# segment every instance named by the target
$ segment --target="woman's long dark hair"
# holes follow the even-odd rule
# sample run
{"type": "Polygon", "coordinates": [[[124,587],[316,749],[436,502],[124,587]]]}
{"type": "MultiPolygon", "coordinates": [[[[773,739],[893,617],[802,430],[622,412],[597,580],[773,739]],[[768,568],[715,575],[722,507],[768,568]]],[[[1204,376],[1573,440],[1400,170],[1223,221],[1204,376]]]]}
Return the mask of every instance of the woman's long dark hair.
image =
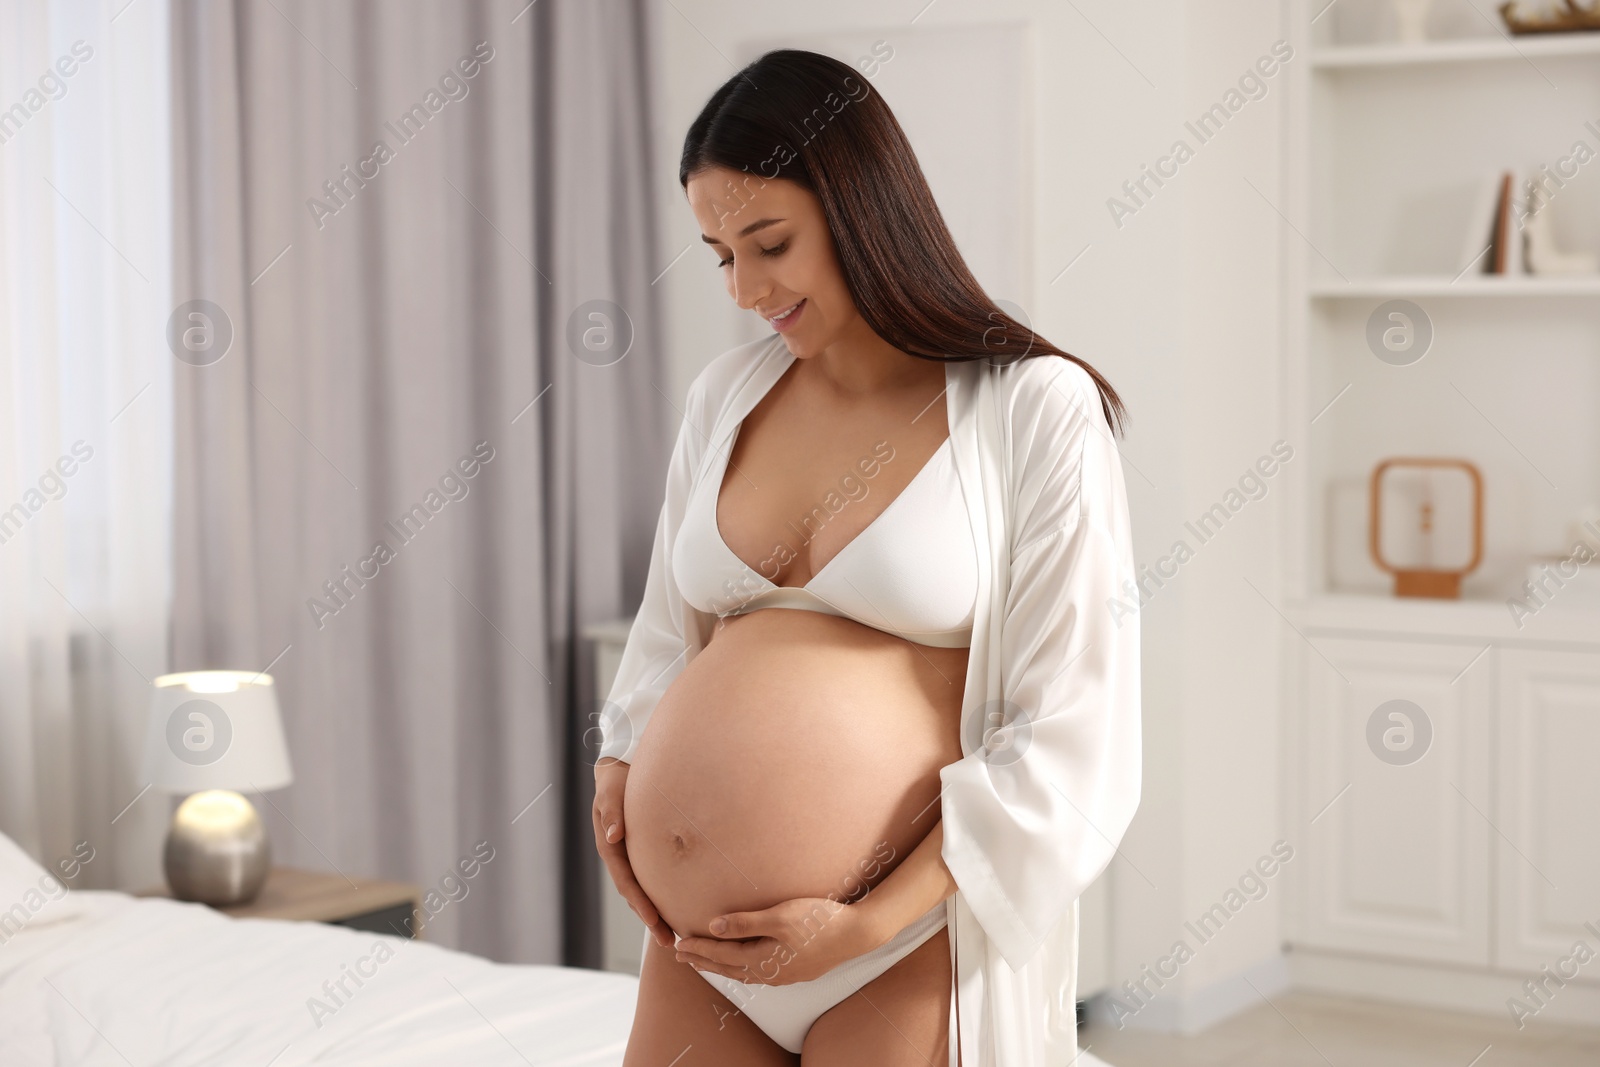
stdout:
{"type": "Polygon", "coordinates": [[[904,132],[884,99],[848,64],[816,52],[786,49],[769,51],[728,80],[712,95],[687,132],[680,162],[680,183],[686,188],[691,174],[712,165],[750,173],[747,184],[778,178],[794,181],[820,198],[852,299],[864,320],[884,341],[911,355],[936,361],[987,359],[997,364],[1046,354],[1070,359],[1084,368],[1097,385],[1108,424],[1119,434],[1126,416],[1123,403],[1108,381],[1086,362],[1054,346],[1000,309],[982,289],[959,253],[904,132]]]}

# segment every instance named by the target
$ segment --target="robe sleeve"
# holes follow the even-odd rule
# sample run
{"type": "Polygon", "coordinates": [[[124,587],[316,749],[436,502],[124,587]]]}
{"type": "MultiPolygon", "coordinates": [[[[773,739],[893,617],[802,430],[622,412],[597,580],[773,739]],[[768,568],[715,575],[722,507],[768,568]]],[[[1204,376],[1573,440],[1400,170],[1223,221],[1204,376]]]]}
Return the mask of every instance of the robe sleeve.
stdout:
{"type": "Polygon", "coordinates": [[[705,378],[705,371],[689,387],[684,414],[669,462],[663,503],[658,517],[643,598],[629,632],[600,720],[602,739],[596,760],[611,757],[630,763],[656,705],[699,646],[699,635],[690,629],[697,611],[685,602],[676,583],[671,566],[672,548],[684,517],[686,502],[705,451],[709,427],[704,426],[705,378]]]}
{"type": "Polygon", "coordinates": [[[1021,970],[1075,901],[1109,864],[1135,812],[1141,789],[1139,618],[1114,609],[1134,575],[1130,526],[1121,463],[1092,380],[1074,363],[1051,356],[1066,367],[1042,367],[1017,387],[1048,390],[1026,404],[1015,402],[1008,443],[1013,450],[1012,526],[1005,605],[998,638],[1002,701],[963,710],[963,728],[988,739],[942,771],[943,857],[977,921],[1013,970],[1021,970]]]}

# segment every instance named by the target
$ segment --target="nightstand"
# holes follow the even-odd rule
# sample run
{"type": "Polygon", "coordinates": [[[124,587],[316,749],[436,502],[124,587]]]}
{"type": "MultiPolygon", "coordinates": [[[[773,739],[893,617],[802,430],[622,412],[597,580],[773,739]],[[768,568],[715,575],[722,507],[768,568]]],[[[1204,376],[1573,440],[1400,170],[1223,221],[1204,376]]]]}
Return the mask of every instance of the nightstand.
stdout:
{"type": "MultiPolygon", "coordinates": [[[[274,866],[260,894],[250,903],[216,909],[235,918],[262,918],[322,922],[372,932],[421,938],[420,889],[407,883],[345,878],[339,874],[274,866]]],[[[164,886],[133,893],[139,897],[172,897],[169,889],[164,886]]]]}

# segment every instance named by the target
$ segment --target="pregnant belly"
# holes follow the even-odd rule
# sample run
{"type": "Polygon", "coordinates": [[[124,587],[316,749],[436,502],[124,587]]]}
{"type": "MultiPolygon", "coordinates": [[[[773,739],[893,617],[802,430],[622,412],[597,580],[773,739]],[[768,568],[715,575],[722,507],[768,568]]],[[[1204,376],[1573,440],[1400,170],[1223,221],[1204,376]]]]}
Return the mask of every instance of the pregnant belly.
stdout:
{"type": "Polygon", "coordinates": [[[924,647],[845,619],[809,611],[769,608],[729,619],[662,696],[634,755],[624,797],[627,852],[641,886],[679,936],[710,936],[709,919],[724,912],[758,910],[800,896],[851,900],[878,883],[928,834],[939,818],[939,768],[960,759],[959,714],[968,650],[924,647]]]}

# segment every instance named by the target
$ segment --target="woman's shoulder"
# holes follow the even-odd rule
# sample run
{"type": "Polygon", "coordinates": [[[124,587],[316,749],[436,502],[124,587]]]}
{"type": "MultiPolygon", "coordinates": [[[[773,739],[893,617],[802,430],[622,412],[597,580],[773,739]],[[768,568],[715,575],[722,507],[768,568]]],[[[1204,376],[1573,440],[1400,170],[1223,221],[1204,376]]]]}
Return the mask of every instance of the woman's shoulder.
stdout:
{"type": "Polygon", "coordinates": [[[692,379],[688,389],[688,400],[692,407],[713,418],[724,409],[741,386],[782,342],[781,334],[774,334],[737,345],[715,356],[692,379]]]}
{"type": "Polygon", "coordinates": [[[1087,370],[1075,360],[1053,354],[1041,354],[1016,360],[1004,365],[988,364],[1002,414],[1013,435],[1025,441],[1044,433],[1058,439],[1076,437],[1093,426],[1109,434],[1097,384],[1087,370]]]}
{"type": "Polygon", "coordinates": [[[1106,419],[1098,384],[1078,361],[1052,354],[1029,357],[995,369],[994,387],[1003,424],[1001,445],[1009,457],[1010,481],[1016,527],[1011,541],[1013,554],[1078,521],[1087,500],[1103,498],[1108,477],[1120,481],[1117,444],[1106,419]]]}

